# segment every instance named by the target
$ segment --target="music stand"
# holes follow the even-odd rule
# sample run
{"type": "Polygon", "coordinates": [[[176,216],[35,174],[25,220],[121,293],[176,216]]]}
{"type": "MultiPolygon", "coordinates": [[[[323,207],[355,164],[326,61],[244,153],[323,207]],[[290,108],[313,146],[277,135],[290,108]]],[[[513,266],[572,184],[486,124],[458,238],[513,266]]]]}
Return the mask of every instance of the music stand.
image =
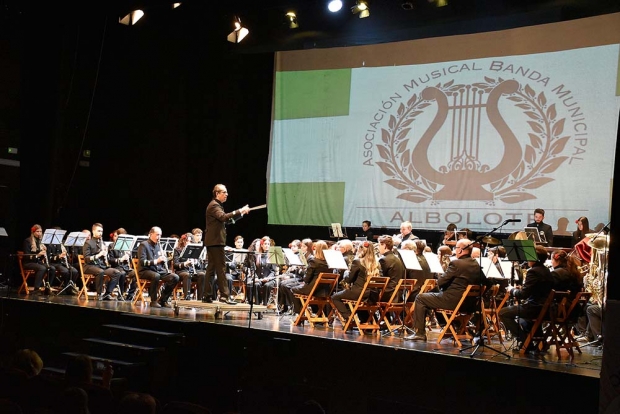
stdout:
{"type": "Polygon", "coordinates": [[[330,238],[336,238],[338,239],[343,238],[347,238],[346,229],[343,229],[340,223],[331,223],[331,226],[327,229],[329,229],[329,232],[330,238]]]}
{"type": "Polygon", "coordinates": [[[161,238],[160,241],[162,248],[163,251],[167,253],[173,252],[178,242],[178,238],[161,238]]]}
{"type": "Polygon", "coordinates": [[[281,266],[286,264],[285,257],[283,250],[280,246],[270,246],[267,255],[267,264],[278,265],[278,270],[276,276],[276,293],[274,301],[275,308],[275,312],[278,316],[280,312],[278,301],[279,293],[279,283],[281,275],[279,270],[281,266]]]}
{"type": "MultiPolygon", "coordinates": [[[[423,270],[420,264],[415,251],[406,249],[398,249],[399,255],[404,265],[407,270],[423,270]]],[[[408,296],[407,288],[405,288],[402,293],[403,309],[401,312],[401,325],[397,327],[382,334],[382,336],[390,335],[396,331],[401,331],[404,336],[405,332],[414,333],[412,329],[405,325],[405,301],[408,296]]],[[[407,281],[407,271],[405,271],[404,276],[404,280],[407,281]]]]}
{"type": "Polygon", "coordinates": [[[46,229],[42,237],[41,243],[46,245],[51,244],[52,244],[52,240],[54,239],[54,234],[56,230],[54,229],[46,229]]]}
{"type": "Polygon", "coordinates": [[[126,251],[131,252],[136,242],[136,236],[127,235],[123,233],[122,235],[118,235],[117,240],[111,248],[111,250],[126,251]]]}
{"type": "Polygon", "coordinates": [[[132,249],[132,257],[137,259],[138,255],[138,250],[140,245],[145,241],[149,239],[149,236],[140,235],[136,237],[135,243],[132,249]]]}
{"type": "Polygon", "coordinates": [[[444,273],[444,270],[440,262],[438,255],[434,253],[430,252],[424,252],[423,255],[426,259],[429,265],[431,273],[435,273],[440,274],[444,273]]]}
{"type": "Polygon", "coordinates": [[[538,228],[536,227],[524,227],[524,231],[528,240],[530,240],[536,243],[546,243],[546,238],[544,241],[541,237],[541,234],[543,238],[544,237],[544,233],[539,232],[538,228]]]}
{"type": "Polygon", "coordinates": [[[345,261],[341,251],[337,250],[323,250],[324,256],[328,264],[328,269],[346,270],[349,268],[345,261]]]}
{"type": "Polygon", "coordinates": [[[507,256],[510,261],[524,262],[525,261],[538,261],[535,248],[534,241],[530,240],[503,240],[502,242],[504,247],[506,250],[507,256]]]}

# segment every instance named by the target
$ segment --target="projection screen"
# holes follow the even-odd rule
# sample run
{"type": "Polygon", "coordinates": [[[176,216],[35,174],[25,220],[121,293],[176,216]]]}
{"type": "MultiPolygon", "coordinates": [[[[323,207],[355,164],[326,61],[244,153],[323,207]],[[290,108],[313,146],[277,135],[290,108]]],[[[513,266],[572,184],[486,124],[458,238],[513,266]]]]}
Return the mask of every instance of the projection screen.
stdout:
{"type": "Polygon", "coordinates": [[[555,235],[570,234],[578,217],[587,216],[592,226],[609,221],[619,109],[620,13],[579,20],[493,32],[356,47],[279,52],[276,56],[272,129],[268,177],[268,212],[270,224],[327,226],[334,222],[360,227],[362,220],[371,220],[374,226],[398,227],[401,221],[410,220],[415,228],[444,229],[448,223],[483,231],[508,219],[521,219],[523,223],[512,223],[505,228],[519,229],[532,220],[534,208],[546,209],[545,221],[553,226],[555,235]]]}

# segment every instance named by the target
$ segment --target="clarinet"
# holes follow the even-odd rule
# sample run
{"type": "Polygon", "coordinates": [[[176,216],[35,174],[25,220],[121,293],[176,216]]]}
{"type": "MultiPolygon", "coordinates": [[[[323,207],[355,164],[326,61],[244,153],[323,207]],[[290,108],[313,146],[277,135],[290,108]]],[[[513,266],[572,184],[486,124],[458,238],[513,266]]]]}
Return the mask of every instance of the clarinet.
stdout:
{"type": "Polygon", "coordinates": [[[163,249],[161,245],[161,243],[159,243],[160,251],[160,257],[162,257],[164,258],[164,262],[163,262],[166,272],[170,273],[169,272],[169,268],[168,267],[166,253],[163,249]]]}

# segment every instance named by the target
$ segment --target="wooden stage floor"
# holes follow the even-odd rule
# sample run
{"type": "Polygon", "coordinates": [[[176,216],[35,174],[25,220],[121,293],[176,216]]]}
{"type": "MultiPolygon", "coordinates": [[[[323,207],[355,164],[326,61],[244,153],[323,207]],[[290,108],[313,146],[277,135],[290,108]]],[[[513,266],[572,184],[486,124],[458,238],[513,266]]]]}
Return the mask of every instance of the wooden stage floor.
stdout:
{"type": "MultiPolygon", "coordinates": [[[[164,321],[197,322],[285,334],[296,336],[310,337],[339,342],[431,354],[440,354],[455,358],[464,358],[473,360],[531,368],[535,370],[544,370],[594,378],[600,378],[602,350],[594,346],[581,347],[582,353],[575,352],[574,362],[570,364],[565,350],[561,351],[562,358],[558,360],[553,345],[547,353],[520,355],[511,351],[512,342],[505,342],[502,346],[497,339],[485,344],[510,356],[510,359],[488,349],[481,348],[472,356],[471,351],[461,352],[451,339],[445,339],[439,344],[435,343],[440,329],[433,329],[428,334],[429,341],[425,343],[402,340],[400,333],[389,336],[362,335],[356,330],[345,333],[339,321],[335,321],[333,327],[321,327],[311,328],[307,323],[303,326],[293,326],[294,318],[289,315],[278,315],[262,306],[255,306],[251,319],[248,304],[229,305],[217,303],[207,304],[190,301],[178,301],[179,308],[151,308],[148,303],[133,304],[120,301],[77,300],[75,296],[66,296],[20,295],[3,293],[2,297],[16,300],[83,308],[95,309],[103,311],[129,313],[160,318],[164,321]]],[[[465,341],[464,346],[471,345],[465,341]]]]}

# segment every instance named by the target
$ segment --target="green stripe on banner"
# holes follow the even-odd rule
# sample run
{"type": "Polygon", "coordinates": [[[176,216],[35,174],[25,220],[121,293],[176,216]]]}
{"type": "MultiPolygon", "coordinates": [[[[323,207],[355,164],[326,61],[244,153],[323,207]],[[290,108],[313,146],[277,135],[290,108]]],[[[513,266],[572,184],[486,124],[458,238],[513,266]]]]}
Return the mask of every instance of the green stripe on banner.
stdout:
{"type": "Polygon", "coordinates": [[[315,183],[273,183],[269,185],[268,212],[268,224],[328,226],[332,223],[343,223],[345,188],[345,182],[317,182],[315,183]]]}
{"type": "Polygon", "coordinates": [[[337,70],[296,71],[276,72],[275,105],[275,120],[325,117],[349,115],[351,80],[351,69],[339,69],[337,70]]]}

